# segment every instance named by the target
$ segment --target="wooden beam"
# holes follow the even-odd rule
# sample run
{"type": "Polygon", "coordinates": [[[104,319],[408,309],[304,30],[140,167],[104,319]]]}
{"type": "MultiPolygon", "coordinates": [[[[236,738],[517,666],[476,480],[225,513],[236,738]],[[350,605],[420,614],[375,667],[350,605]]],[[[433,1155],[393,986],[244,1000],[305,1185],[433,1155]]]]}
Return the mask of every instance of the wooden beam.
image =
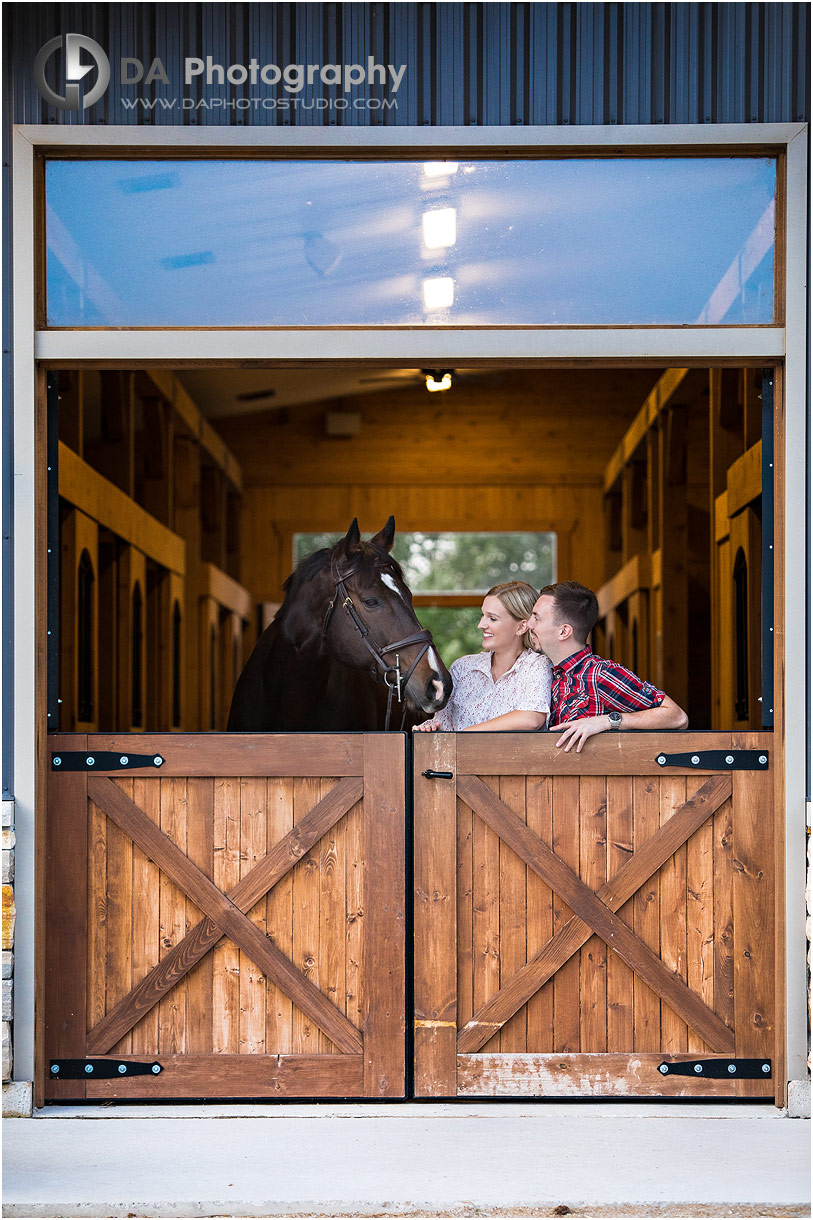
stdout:
{"type": "Polygon", "coordinates": [[[668,369],[657,382],[639,410],[633,422],[625,433],[605,469],[604,476],[604,492],[609,492],[618,480],[624,467],[634,455],[644,440],[647,432],[654,424],[662,411],[676,400],[680,403],[685,403],[696,397],[702,388],[706,377],[706,370],[684,369],[668,369]]]}
{"type": "Polygon", "coordinates": [[[715,542],[721,542],[730,535],[730,515],[728,505],[728,492],[725,491],[715,499],[714,506],[714,520],[715,542]]]}
{"type": "Polygon", "coordinates": [[[250,592],[213,564],[203,562],[199,569],[200,574],[199,597],[211,597],[218,605],[239,615],[245,620],[250,620],[252,612],[252,600],[250,592]]]}
{"type": "Polygon", "coordinates": [[[651,578],[651,557],[644,552],[634,556],[608,581],[598,590],[599,616],[603,617],[627,600],[636,591],[649,589],[651,578]]]}
{"type": "Polygon", "coordinates": [[[152,383],[155,389],[170,402],[189,432],[221,469],[230,483],[240,493],[243,489],[242,470],[236,458],[215,429],[209,424],[192,398],[180,382],[170,371],[149,368],[140,372],[138,376],[152,383]]]}
{"type": "Polygon", "coordinates": [[[97,522],[168,570],[184,575],[186,568],[186,550],[184,540],[154,518],[111,482],[101,475],[64,444],[59,442],[59,495],[97,522]]]}
{"type": "Polygon", "coordinates": [[[762,443],[760,439],[729,467],[727,474],[728,515],[732,517],[762,495],[762,443]]]}

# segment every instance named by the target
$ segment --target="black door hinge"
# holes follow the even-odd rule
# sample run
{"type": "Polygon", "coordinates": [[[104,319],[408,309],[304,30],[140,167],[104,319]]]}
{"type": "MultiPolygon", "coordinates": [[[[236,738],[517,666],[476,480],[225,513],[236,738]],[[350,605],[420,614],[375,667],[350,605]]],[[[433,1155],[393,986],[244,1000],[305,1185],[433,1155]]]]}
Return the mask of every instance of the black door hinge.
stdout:
{"type": "Polygon", "coordinates": [[[692,753],[660,754],[656,756],[655,761],[660,767],[672,766],[710,770],[731,770],[766,771],[769,765],[769,751],[732,749],[730,750],[702,750],[692,753]]]}
{"type": "Polygon", "coordinates": [[[137,768],[160,768],[166,760],[159,754],[132,754],[105,751],[93,752],[55,752],[51,757],[51,769],[58,771],[119,771],[137,768]]]}
{"type": "Polygon", "coordinates": [[[772,1063],[769,1059],[723,1058],[690,1060],[675,1062],[661,1062],[657,1070],[663,1075],[674,1075],[714,1079],[769,1079],[772,1075],[772,1063]]]}
{"type": "Polygon", "coordinates": [[[74,1080],[83,1079],[106,1079],[130,1076],[159,1075],[164,1069],[159,1062],[146,1062],[124,1061],[113,1059],[57,1059],[50,1062],[50,1078],[74,1080]]]}

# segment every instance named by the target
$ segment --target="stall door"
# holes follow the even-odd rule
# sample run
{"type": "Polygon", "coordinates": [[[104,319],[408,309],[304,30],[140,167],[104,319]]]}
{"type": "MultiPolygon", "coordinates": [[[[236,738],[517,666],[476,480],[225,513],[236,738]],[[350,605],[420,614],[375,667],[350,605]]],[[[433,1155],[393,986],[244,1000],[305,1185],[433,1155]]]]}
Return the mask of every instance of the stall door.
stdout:
{"type": "Polygon", "coordinates": [[[594,737],[580,754],[559,752],[548,734],[421,734],[415,744],[415,1075],[417,1096],[674,1096],[769,1097],[773,1094],[774,996],[774,839],[770,734],[630,734],[594,737]]]}
{"type": "Polygon", "coordinates": [[[404,830],[405,738],[401,735],[213,735],[52,736],[48,740],[50,758],[47,845],[45,1096],[50,1099],[173,1098],[399,1097],[404,1095],[404,830]]]}

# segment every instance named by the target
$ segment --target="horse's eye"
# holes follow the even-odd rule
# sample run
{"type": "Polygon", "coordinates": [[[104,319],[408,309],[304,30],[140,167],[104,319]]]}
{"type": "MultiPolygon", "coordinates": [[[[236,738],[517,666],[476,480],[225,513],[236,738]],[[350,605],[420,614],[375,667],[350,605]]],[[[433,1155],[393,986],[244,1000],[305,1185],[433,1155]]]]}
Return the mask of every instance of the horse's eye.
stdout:
{"type": "Polygon", "coordinates": [[[374,597],[370,597],[363,599],[365,606],[369,608],[377,608],[380,604],[379,599],[374,597]]]}

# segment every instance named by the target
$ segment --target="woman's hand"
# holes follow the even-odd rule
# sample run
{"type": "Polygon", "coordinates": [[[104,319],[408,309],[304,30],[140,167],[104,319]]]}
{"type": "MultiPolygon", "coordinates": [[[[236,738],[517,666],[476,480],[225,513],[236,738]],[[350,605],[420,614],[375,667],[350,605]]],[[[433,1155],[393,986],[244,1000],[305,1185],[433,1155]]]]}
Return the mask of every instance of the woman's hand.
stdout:
{"type": "Polygon", "coordinates": [[[438,731],[439,726],[430,720],[415,726],[413,726],[413,732],[434,732],[438,731]]]}

